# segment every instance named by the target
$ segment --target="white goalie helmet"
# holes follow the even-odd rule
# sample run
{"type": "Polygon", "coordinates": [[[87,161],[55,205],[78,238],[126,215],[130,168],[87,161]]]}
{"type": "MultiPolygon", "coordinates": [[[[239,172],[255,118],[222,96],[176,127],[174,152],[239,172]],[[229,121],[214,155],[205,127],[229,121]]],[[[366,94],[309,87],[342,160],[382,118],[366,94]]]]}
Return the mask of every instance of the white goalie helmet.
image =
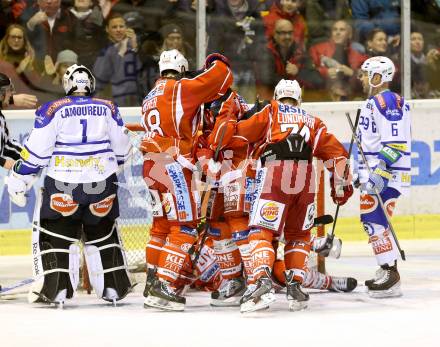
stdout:
{"type": "Polygon", "coordinates": [[[186,58],[176,49],[171,49],[173,50],[168,50],[161,53],[159,63],[159,68],[161,76],[162,72],[168,70],[172,70],[181,73],[188,70],[188,62],[186,58]]]}
{"type": "Polygon", "coordinates": [[[283,98],[291,98],[296,99],[299,105],[301,102],[301,98],[302,92],[301,88],[299,84],[296,80],[287,80],[283,79],[278,82],[278,83],[275,88],[274,93],[274,98],[275,100],[279,100],[283,98]]]}
{"type": "Polygon", "coordinates": [[[369,85],[372,87],[378,87],[384,83],[392,81],[395,73],[395,66],[391,59],[387,57],[381,56],[375,56],[377,57],[372,57],[366,60],[361,66],[361,70],[368,73],[369,85]],[[381,75],[381,82],[377,85],[372,84],[372,79],[375,74],[381,75]]]}
{"type": "Polygon", "coordinates": [[[66,71],[63,77],[63,86],[67,96],[75,92],[84,93],[88,95],[92,94],[95,89],[95,79],[93,75],[89,69],[82,65],[73,64],[66,71]]]}

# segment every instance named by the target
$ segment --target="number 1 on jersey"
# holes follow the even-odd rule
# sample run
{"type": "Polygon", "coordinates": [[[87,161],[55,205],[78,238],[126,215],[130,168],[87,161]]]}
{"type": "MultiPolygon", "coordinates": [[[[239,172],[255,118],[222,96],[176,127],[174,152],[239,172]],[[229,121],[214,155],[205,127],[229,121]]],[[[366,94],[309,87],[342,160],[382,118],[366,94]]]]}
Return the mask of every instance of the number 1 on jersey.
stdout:
{"type": "Polygon", "coordinates": [[[82,126],[82,143],[86,143],[87,141],[87,119],[82,119],[81,118],[80,123],[82,126]]]}

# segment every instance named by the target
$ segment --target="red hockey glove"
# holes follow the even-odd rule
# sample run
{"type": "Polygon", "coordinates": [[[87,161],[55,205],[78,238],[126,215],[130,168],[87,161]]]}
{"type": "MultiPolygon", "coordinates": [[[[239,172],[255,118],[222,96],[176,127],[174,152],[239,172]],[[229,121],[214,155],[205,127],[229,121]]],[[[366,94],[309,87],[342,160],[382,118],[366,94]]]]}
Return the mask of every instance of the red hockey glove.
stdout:
{"type": "Polygon", "coordinates": [[[335,204],[344,205],[353,194],[353,188],[352,184],[345,180],[338,179],[334,180],[334,175],[331,175],[330,179],[331,191],[331,196],[335,204]]]}
{"type": "Polygon", "coordinates": [[[208,55],[205,60],[204,68],[207,69],[217,60],[219,60],[221,61],[229,67],[231,66],[230,63],[229,59],[223,55],[218,53],[213,53],[209,55],[208,55]]]}

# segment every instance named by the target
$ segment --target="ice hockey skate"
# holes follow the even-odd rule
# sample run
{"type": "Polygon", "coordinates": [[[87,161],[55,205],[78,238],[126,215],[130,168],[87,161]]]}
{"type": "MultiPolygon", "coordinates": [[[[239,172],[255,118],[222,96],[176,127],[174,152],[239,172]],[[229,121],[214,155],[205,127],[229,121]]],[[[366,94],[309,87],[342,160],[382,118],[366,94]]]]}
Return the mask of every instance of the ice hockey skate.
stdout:
{"type": "Polygon", "coordinates": [[[148,268],[147,271],[146,284],[144,290],[143,295],[145,298],[148,297],[150,288],[151,288],[154,282],[155,278],[156,269],[154,268],[148,268]]]}
{"type": "Polygon", "coordinates": [[[152,307],[164,310],[173,311],[183,311],[185,306],[186,299],[176,294],[169,284],[170,283],[160,280],[156,280],[150,289],[148,295],[144,301],[144,308],[152,307]]]}
{"type": "Polygon", "coordinates": [[[241,297],[246,289],[245,283],[242,277],[231,279],[227,281],[217,290],[211,293],[211,306],[217,306],[226,307],[239,306],[241,297]]]}
{"type": "Polygon", "coordinates": [[[381,266],[380,270],[376,271],[376,276],[374,280],[367,280],[365,283],[368,289],[368,293],[370,297],[375,298],[400,297],[402,294],[400,287],[400,277],[399,273],[397,269],[397,264],[390,266],[386,264],[381,266]]]}
{"type": "Polygon", "coordinates": [[[349,277],[342,277],[330,276],[331,280],[331,285],[330,283],[329,291],[340,292],[352,292],[357,286],[357,281],[355,278],[349,277]]]}
{"type": "Polygon", "coordinates": [[[293,279],[294,275],[293,270],[287,270],[285,273],[286,281],[287,293],[286,293],[289,304],[289,309],[292,311],[298,311],[307,308],[307,303],[309,300],[309,295],[303,292],[301,288],[301,283],[293,279]]]}
{"type": "Polygon", "coordinates": [[[268,308],[270,304],[276,300],[273,288],[272,287],[272,280],[266,277],[262,277],[257,280],[256,285],[250,285],[247,289],[242,298],[240,302],[240,312],[243,313],[252,312],[268,308]]]}

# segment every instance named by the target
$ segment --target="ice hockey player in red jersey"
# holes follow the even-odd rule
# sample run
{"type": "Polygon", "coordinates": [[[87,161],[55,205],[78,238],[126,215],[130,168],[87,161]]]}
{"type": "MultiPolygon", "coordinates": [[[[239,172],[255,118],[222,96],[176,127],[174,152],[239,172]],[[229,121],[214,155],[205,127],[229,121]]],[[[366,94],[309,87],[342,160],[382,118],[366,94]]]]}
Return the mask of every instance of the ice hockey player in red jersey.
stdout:
{"type": "Polygon", "coordinates": [[[146,134],[140,147],[145,154],[144,158],[143,175],[150,189],[151,196],[156,203],[153,209],[153,225],[150,233],[151,239],[147,247],[147,261],[149,269],[145,291],[145,307],[154,307],[167,310],[183,310],[186,300],[175,292],[172,285],[178,278],[182,268],[189,258],[188,251],[197,238],[196,226],[200,218],[200,194],[197,187],[193,187],[192,180],[193,173],[196,169],[194,162],[194,144],[200,121],[202,104],[218,98],[226,92],[232,83],[232,75],[227,58],[219,54],[211,54],[206,58],[204,70],[192,78],[183,78],[183,74],[188,68],[188,63],[184,56],[176,50],[162,52],[159,63],[160,77],[142,103],[142,119],[146,134]]]}
{"type": "Polygon", "coordinates": [[[343,206],[353,193],[352,185],[342,178],[348,154],[342,145],[327,129],[323,122],[300,108],[301,100],[301,89],[297,81],[281,80],[275,88],[274,99],[251,117],[237,124],[237,134],[246,138],[251,142],[265,141],[255,155],[260,160],[262,168],[256,172],[256,199],[252,206],[249,224],[251,228],[248,238],[250,243],[255,285],[246,292],[242,299],[241,312],[248,312],[267,308],[275,299],[272,288],[271,273],[275,259],[275,254],[272,244],[273,238],[283,232],[285,240],[285,255],[287,296],[290,310],[300,310],[306,307],[310,296],[302,291],[301,286],[305,273],[305,267],[310,249],[310,230],[314,224],[315,204],[314,172],[312,162],[313,157],[321,159],[330,171],[333,201],[343,206]]]}

